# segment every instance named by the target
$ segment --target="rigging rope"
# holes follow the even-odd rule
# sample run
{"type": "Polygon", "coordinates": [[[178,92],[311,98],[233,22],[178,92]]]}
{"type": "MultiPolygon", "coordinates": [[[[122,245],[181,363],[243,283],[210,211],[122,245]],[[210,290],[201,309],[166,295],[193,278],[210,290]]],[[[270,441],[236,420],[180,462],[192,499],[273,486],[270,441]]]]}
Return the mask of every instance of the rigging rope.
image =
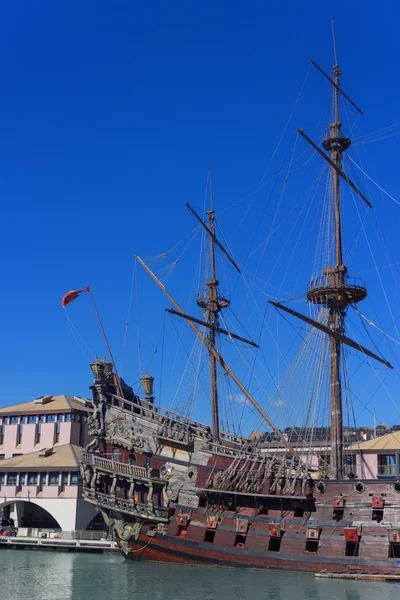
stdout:
{"type": "Polygon", "coordinates": [[[127,316],[125,326],[123,344],[120,367],[120,377],[122,377],[123,368],[127,341],[127,336],[129,324],[131,308],[133,293],[134,284],[136,272],[137,262],[135,259],[134,261],[131,284],[128,305],[127,316]]]}
{"type": "Polygon", "coordinates": [[[311,67],[311,63],[310,62],[305,76],[299,92],[283,130],[277,144],[271,157],[264,172],[256,189],[252,196],[252,199],[243,216],[239,224],[237,232],[239,230],[249,211],[251,206],[255,199],[259,191],[269,169],[276,155],[281,144],[292,119],[303,91],[306,84],[311,67]]]}
{"type": "Polygon", "coordinates": [[[375,328],[386,337],[387,337],[398,345],[400,346],[400,342],[394,338],[389,335],[384,331],[378,327],[375,323],[360,312],[356,305],[351,305],[354,310],[358,313],[360,317],[366,321],[369,325],[375,328]]]}
{"type": "Polygon", "coordinates": [[[369,180],[381,191],[398,205],[400,205],[400,201],[397,200],[387,192],[375,181],[351,158],[350,155],[346,154],[347,158],[358,168],[365,177],[369,180]]]}
{"type": "Polygon", "coordinates": [[[93,357],[95,355],[94,354],[90,347],[87,345],[85,341],[79,333],[77,329],[74,325],[70,317],[66,307],[64,307],[64,309],[68,324],[73,337],[78,346],[81,351],[85,356],[89,356],[93,357]],[[86,346],[87,350],[89,351],[90,355],[87,353],[79,341],[80,340],[84,346],[86,346]]]}

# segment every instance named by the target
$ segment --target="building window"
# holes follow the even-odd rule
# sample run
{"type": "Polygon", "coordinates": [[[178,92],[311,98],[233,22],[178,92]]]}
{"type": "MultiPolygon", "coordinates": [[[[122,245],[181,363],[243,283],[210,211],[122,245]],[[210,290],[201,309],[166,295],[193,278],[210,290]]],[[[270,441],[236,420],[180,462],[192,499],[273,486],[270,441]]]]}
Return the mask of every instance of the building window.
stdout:
{"type": "Polygon", "coordinates": [[[4,460],[5,458],[5,454],[0,454],[0,460],[4,460]]]}
{"type": "Polygon", "coordinates": [[[0,491],[2,488],[4,484],[5,478],[5,477],[4,473],[0,473],[0,491]]]}
{"type": "Polygon", "coordinates": [[[68,476],[69,476],[68,472],[62,472],[61,483],[61,489],[63,492],[68,485],[68,476]]]}
{"type": "Polygon", "coordinates": [[[5,426],[3,423],[0,427],[0,445],[2,445],[4,441],[4,436],[5,426]]]}
{"type": "Polygon", "coordinates": [[[20,423],[25,424],[26,424],[27,420],[27,417],[26,416],[22,416],[20,420],[20,423]]]}
{"type": "Polygon", "coordinates": [[[9,422],[9,418],[6,416],[7,417],[3,417],[3,424],[8,424],[9,422]]]}
{"type": "Polygon", "coordinates": [[[14,457],[18,457],[24,455],[21,453],[13,453],[12,455],[13,459],[14,457]]]}
{"type": "Polygon", "coordinates": [[[44,423],[45,421],[45,415],[39,415],[38,417],[39,423],[44,423]]]}
{"type": "Polygon", "coordinates": [[[378,455],[378,475],[389,476],[396,476],[396,454],[389,454],[383,455],[378,455]]]}
{"type": "Polygon", "coordinates": [[[59,472],[50,472],[49,477],[49,485],[52,486],[58,486],[59,484],[59,472]]]}
{"type": "Polygon", "coordinates": [[[11,472],[7,474],[7,485],[10,486],[16,486],[17,484],[17,473],[13,472],[11,472]]]}
{"type": "Polygon", "coordinates": [[[54,414],[50,414],[48,415],[47,416],[47,423],[55,423],[56,419],[56,415],[54,414]]]}
{"type": "Polygon", "coordinates": [[[319,476],[320,478],[324,478],[328,477],[330,470],[330,455],[325,454],[318,457],[319,467],[319,476]]]}
{"type": "Polygon", "coordinates": [[[10,423],[13,424],[13,425],[18,424],[19,421],[18,416],[12,416],[10,419],[10,423]]]}
{"type": "Polygon", "coordinates": [[[60,439],[60,434],[61,422],[59,421],[57,421],[56,425],[56,429],[55,442],[58,443],[60,439]]]}
{"type": "Polygon", "coordinates": [[[112,454],[112,460],[116,462],[119,462],[119,458],[120,458],[119,454],[119,450],[118,448],[114,448],[112,454]]]}
{"type": "Polygon", "coordinates": [[[345,457],[344,474],[347,476],[356,476],[357,455],[355,454],[351,454],[353,455],[345,455],[344,459],[345,457]]]}
{"type": "Polygon", "coordinates": [[[28,473],[28,477],[27,484],[29,486],[36,486],[37,484],[38,477],[38,473],[28,473]]]}
{"type": "Polygon", "coordinates": [[[81,483],[81,481],[79,473],[75,472],[71,472],[70,485],[80,485],[81,483]]]}
{"type": "Polygon", "coordinates": [[[29,415],[28,418],[28,424],[36,424],[36,415],[29,415]]]}
{"type": "Polygon", "coordinates": [[[38,444],[40,443],[41,433],[41,425],[40,421],[37,425],[36,436],[36,444],[38,444]]]}
{"type": "Polygon", "coordinates": [[[40,473],[40,479],[39,481],[40,489],[41,491],[46,484],[47,486],[47,474],[45,473],[40,473]]]}
{"type": "Polygon", "coordinates": [[[70,417],[72,417],[71,413],[67,413],[66,415],[65,413],[65,422],[69,422],[67,423],[71,422],[72,418],[70,417]]]}
{"type": "Polygon", "coordinates": [[[57,414],[57,422],[62,422],[63,420],[64,415],[61,413],[62,414],[57,414]]]}
{"type": "Polygon", "coordinates": [[[18,426],[17,433],[17,438],[16,442],[18,446],[21,442],[23,431],[23,425],[21,422],[18,426]]]}

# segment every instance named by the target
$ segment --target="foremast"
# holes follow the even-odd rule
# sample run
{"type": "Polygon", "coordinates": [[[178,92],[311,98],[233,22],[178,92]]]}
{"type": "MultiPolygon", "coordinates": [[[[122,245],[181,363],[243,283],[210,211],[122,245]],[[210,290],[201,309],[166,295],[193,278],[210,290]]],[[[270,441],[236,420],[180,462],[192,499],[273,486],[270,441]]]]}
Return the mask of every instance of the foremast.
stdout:
{"type": "MultiPolygon", "coordinates": [[[[227,297],[219,294],[218,289],[219,282],[216,277],[215,250],[215,214],[213,200],[212,177],[212,171],[210,167],[209,172],[210,202],[210,208],[207,212],[208,220],[208,227],[211,235],[209,235],[210,265],[211,268],[210,277],[206,282],[207,293],[205,296],[200,292],[197,302],[198,306],[203,309],[204,320],[209,324],[208,339],[212,346],[215,347],[218,323],[218,315],[221,310],[228,307],[230,303],[227,297]]],[[[218,395],[217,368],[217,361],[215,356],[209,349],[210,375],[212,411],[212,425],[213,441],[218,443],[220,438],[218,395]]]]}

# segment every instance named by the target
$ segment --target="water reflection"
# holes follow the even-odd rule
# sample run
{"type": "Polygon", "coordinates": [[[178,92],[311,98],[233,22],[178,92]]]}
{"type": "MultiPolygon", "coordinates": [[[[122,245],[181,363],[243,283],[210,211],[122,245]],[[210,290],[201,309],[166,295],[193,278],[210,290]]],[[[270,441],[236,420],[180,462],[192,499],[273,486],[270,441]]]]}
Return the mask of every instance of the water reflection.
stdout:
{"type": "Polygon", "coordinates": [[[277,572],[250,571],[178,566],[146,563],[130,563],[117,556],[71,553],[12,550],[1,549],[1,577],[0,600],[109,600],[115,598],[119,600],[290,600],[367,600],[375,600],[379,595],[387,600],[398,600],[400,588],[399,584],[316,579],[311,575],[277,572]]]}

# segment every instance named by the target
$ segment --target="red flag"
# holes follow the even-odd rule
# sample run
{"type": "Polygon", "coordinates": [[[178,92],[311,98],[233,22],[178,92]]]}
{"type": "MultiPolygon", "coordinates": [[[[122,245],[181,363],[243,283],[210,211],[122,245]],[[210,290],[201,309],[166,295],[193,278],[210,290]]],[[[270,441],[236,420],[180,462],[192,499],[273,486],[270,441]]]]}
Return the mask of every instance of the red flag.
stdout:
{"type": "Polygon", "coordinates": [[[64,307],[70,303],[74,300],[83,292],[90,292],[90,288],[88,285],[86,288],[79,290],[73,290],[65,294],[63,298],[62,299],[62,307],[64,307]]]}

